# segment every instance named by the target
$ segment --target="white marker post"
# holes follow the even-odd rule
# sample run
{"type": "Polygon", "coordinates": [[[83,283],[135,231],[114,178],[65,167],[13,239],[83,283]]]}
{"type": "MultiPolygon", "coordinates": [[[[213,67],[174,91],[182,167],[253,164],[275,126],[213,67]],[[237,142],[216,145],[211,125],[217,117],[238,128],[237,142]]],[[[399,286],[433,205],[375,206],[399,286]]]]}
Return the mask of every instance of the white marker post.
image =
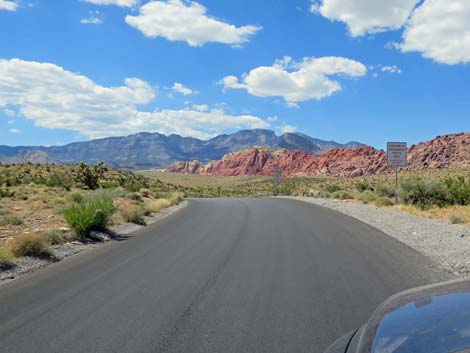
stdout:
{"type": "Polygon", "coordinates": [[[395,194],[396,204],[398,204],[398,167],[403,167],[407,166],[407,146],[406,142],[388,142],[387,145],[387,159],[389,168],[394,167],[395,169],[395,188],[396,186],[395,194]]]}

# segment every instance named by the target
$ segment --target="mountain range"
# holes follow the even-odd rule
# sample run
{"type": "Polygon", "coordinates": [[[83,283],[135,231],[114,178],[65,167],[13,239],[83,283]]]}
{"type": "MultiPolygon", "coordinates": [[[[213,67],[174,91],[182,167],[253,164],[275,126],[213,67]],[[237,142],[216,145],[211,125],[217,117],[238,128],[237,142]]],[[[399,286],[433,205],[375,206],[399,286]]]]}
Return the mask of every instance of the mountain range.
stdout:
{"type": "Polygon", "coordinates": [[[265,147],[271,149],[301,150],[316,155],[323,153],[334,148],[356,148],[363,145],[358,142],[350,142],[345,144],[317,139],[301,133],[286,133],[278,137],[274,131],[262,129],[254,129],[252,130],[242,130],[232,134],[225,134],[217,136],[209,140],[203,140],[195,138],[144,132],[124,137],[112,137],[68,144],[63,146],[0,146],[0,161],[8,163],[62,163],[67,164],[78,163],[82,161],[92,164],[102,161],[112,167],[126,169],[136,169],[163,168],[176,161],[191,161],[195,160],[206,162],[219,159],[228,153],[241,151],[254,146],[265,147]]]}

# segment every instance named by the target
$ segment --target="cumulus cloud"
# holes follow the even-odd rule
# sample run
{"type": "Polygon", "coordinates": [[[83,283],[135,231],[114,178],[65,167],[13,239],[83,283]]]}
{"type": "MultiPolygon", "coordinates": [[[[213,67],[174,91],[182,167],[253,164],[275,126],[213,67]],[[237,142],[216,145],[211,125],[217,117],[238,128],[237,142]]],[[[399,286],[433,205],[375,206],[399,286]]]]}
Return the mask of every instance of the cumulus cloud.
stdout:
{"type": "Polygon", "coordinates": [[[149,83],[136,78],[126,78],[124,86],[108,87],[99,85],[83,75],[68,71],[54,64],[25,61],[18,59],[4,60],[0,59],[0,107],[14,106],[18,107],[22,115],[34,121],[36,126],[48,128],[58,128],[76,131],[93,138],[147,131],[156,131],[167,134],[175,133],[187,136],[206,138],[228,129],[268,127],[268,123],[258,117],[249,115],[229,115],[221,109],[210,109],[203,111],[192,109],[143,111],[139,108],[154,101],[157,96],[149,83]]]}
{"type": "Polygon", "coordinates": [[[86,2],[91,3],[97,5],[116,5],[122,7],[132,7],[138,4],[139,0],[83,0],[86,2]]]}
{"type": "Polygon", "coordinates": [[[3,110],[5,115],[9,117],[13,117],[17,115],[16,114],[14,110],[9,109],[5,109],[3,110]]]}
{"type": "Polygon", "coordinates": [[[399,29],[404,25],[414,8],[421,0],[389,0],[385,1],[375,0],[321,0],[319,1],[314,1],[311,6],[311,11],[319,14],[332,21],[339,21],[346,24],[351,35],[355,37],[367,34],[399,29]]]}
{"type": "Polygon", "coordinates": [[[11,128],[9,131],[11,132],[9,133],[16,134],[20,134],[21,132],[21,130],[15,128],[11,128]]]}
{"type": "Polygon", "coordinates": [[[184,86],[183,84],[175,82],[172,88],[172,90],[178,93],[185,95],[189,95],[193,94],[193,91],[190,89],[184,86]]]}
{"type": "Polygon", "coordinates": [[[129,14],[126,18],[126,22],[131,26],[139,30],[147,37],[163,37],[171,41],[185,41],[191,46],[201,46],[208,42],[216,42],[238,46],[248,41],[251,36],[261,29],[261,27],[250,25],[239,27],[210,17],[206,14],[207,10],[204,6],[194,1],[178,0],[167,0],[165,1],[151,1],[141,6],[139,15],[133,16],[129,14]]]}
{"type": "Polygon", "coordinates": [[[192,109],[200,112],[205,112],[209,110],[209,109],[208,105],[193,105],[192,109]]]}
{"type": "Polygon", "coordinates": [[[332,95],[332,94],[341,90],[342,88],[339,82],[332,79],[331,76],[339,76],[359,77],[364,76],[367,72],[366,66],[359,62],[350,59],[338,57],[305,58],[300,62],[294,62],[291,57],[286,57],[281,60],[277,60],[273,66],[263,66],[253,69],[247,74],[242,76],[241,80],[234,76],[228,76],[221,80],[221,83],[225,89],[245,89],[252,95],[259,97],[283,97],[290,106],[296,106],[295,103],[314,99],[319,100],[332,95]]]}
{"type": "Polygon", "coordinates": [[[470,63],[470,0],[426,0],[422,5],[415,10],[406,26],[403,36],[403,43],[397,46],[404,52],[421,52],[424,57],[429,58],[437,62],[447,64],[470,63]]]}
{"type": "Polygon", "coordinates": [[[18,7],[18,3],[14,1],[8,0],[0,0],[0,10],[12,11],[16,11],[17,7],[18,7]]]}

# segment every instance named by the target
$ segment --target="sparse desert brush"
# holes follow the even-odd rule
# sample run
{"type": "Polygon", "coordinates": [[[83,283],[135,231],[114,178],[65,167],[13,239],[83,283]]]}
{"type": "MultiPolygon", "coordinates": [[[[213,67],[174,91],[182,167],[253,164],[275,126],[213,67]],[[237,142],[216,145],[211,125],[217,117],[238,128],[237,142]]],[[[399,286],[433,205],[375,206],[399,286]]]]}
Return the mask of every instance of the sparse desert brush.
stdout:
{"type": "Polygon", "coordinates": [[[126,222],[134,223],[140,225],[146,225],[145,219],[144,218],[145,214],[145,210],[143,206],[141,205],[133,204],[129,204],[127,205],[122,207],[120,211],[123,219],[126,222]]]}
{"type": "Polygon", "coordinates": [[[87,198],[79,204],[72,204],[63,211],[64,218],[70,227],[74,230],[78,237],[85,238],[91,230],[105,228],[108,224],[110,218],[114,210],[113,200],[109,197],[101,195],[97,196],[87,198]]]}
{"type": "Polygon", "coordinates": [[[48,249],[48,245],[46,241],[43,237],[38,234],[25,234],[20,236],[19,236],[12,239],[7,243],[8,247],[11,251],[15,257],[29,256],[33,257],[37,257],[50,256],[50,253],[48,249]]]}
{"type": "Polygon", "coordinates": [[[144,203],[144,207],[146,211],[146,213],[157,213],[161,211],[163,209],[171,206],[172,204],[170,200],[166,199],[157,199],[155,200],[147,201],[144,203]]]}
{"type": "Polygon", "coordinates": [[[172,206],[173,205],[177,204],[184,200],[184,194],[180,192],[174,192],[170,194],[169,200],[172,206]]]}
{"type": "Polygon", "coordinates": [[[362,193],[361,193],[356,196],[356,199],[360,201],[365,204],[367,204],[373,202],[377,200],[377,195],[374,193],[370,191],[366,191],[362,193]]]}
{"type": "Polygon", "coordinates": [[[381,207],[388,206],[393,206],[394,203],[393,202],[390,198],[384,196],[377,198],[377,200],[375,202],[376,205],[381,207]]]}
{"type": "Polygon", "coordinates": [[[460,224],[464,223],[463,217],[462,219],[460,216],[455,215],[451,215],[449,219],[452,224],[460,224]]]}
{"type": "Polygon", "coordinates": [[[72,240],[70,236],[70,235],[67,234],[58,230],[52,229],[51,229],[39,233],[40,236],[44,237],[44,238],[48,244],[53,245],[58,245],[66,243],[72,240]]]}
{"type": "Polygon", "coordinates": [[[8,190],[10,189],[1,189],[0,187],[0,199],[3,198],[9,198],[14,197],[15,193],[16,192],[12,192],[8,190]]]}
{"type": "Polygon", "coordinates": [[[352,199],[354,198],[351,193],[350,193],[346,191],[337,191],[333,193],[332,196],[334,198],[342,200],[347,200],[352,199]]]}
{"type": "Polygon", "coordinates": [[[24,222],[22,218],[16,215],[10,214],[7,213],[0,217],[0,226],[11,225],[18,226],[24,224],[24,222]]]}
{"type": "Polygon", "coordinates": [[[74,192],[70,194],[69,193],[68,198],[71,202],[76,203],[78,204],[82,202],[84,198],[83,194],[79,192],[74,192]]]}
{"type": "Polygon", "coordinates": [[[141,202],[142,200],[142,195],[138,192],[131,192],[126,195],[126,198],[130,200],[135,201],[141,202]]]}
{"type": "Polygon", "coordinates": [[[0,269],[2,269],[10,267],[14,265],[14,256],[11,251],[11,250],[5,247],[0,247],[0,269]]]}

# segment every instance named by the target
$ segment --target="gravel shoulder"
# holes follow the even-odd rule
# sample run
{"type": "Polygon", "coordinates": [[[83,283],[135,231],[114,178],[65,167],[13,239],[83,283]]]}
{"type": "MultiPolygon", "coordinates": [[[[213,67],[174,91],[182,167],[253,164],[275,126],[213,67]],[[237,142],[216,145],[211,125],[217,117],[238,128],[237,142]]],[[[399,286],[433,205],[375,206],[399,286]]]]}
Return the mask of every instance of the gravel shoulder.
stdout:
{"type": "Polygon", "coordinates": [[[290,198],[311,203],[332,209],[355,218],[393,237],[428,257],[439,267],[452,275],[459,277],[470,277],[470,227],[459,225],[448,224],[441,221],[421,217],[409,214],[392,208],[380,207],[330,199],[317,199],[305,197],[290,197],[290,198]]]}
{"type": "MultiPolygon", "coordinates": [[[[78,241],[49,247],[53,256],[48,258],[21,257],[16,260],[16,265],[8,269],[0,270],[0,285],[7,283],[25,274],[38,270],[63,259],[86,250],[100,246],[116,238],[124,236],[132,236],[132,233],[144,227],[133,223],[124,223],[110,228],[108,232],[92,232],[91,236],[94,240],[87,243],[78,242],[78,241]]],[[[188,201],[184,201],[179,204],[162,210],[158,213],[153,214],[145,217],[147,226],[159,221],[164,218],[178,211],[187,206],[188,201]]]]}

